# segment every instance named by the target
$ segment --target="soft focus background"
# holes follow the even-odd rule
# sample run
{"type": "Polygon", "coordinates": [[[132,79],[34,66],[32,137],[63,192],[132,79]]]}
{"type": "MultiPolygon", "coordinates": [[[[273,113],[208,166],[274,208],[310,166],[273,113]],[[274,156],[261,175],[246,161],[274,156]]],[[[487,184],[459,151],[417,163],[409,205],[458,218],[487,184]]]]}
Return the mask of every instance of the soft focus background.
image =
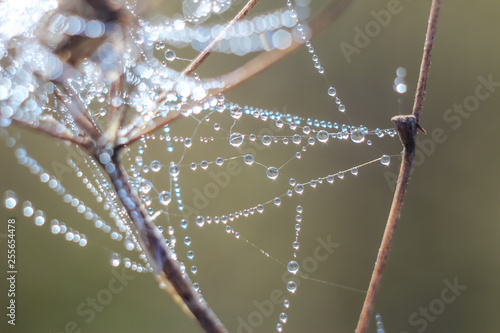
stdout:
{"type": "MultiPolygon", "coordinates": [[[[500,303],[499,190],[498,132],[500,95],[499,22],[500,2],[493,0],[474,1],[443,1],[421,125],[429,132],[420,136],[419,153],[376,307],[387,332],[498,332],[500,303]],[[478,90],[490,95],[461,115],[448,110],[459,104],[472,103],[478,90]],[[497,82],[486,91],[478,77],[497,82]],[[453,283],[461,288],[449,292],[453,283]],[[442,133],[437,139],[431,133],[442,133]]],[[[95,230],[83,217],[15,160],[12,150],[1,145],[0,193],[12,188],[21,202],[14,211],[1,210],[1,300],[6,299],[6,219],[17,217],[17,326],[7,326],[4,314],[0,323],[0,332],[120,332],[200,332],[198,324],[184,315],[172,299],[159,289],[153,275],[128,272],[129,284],[93,317],[78,315],[77,308],[100,293],[115,276],[109,260],[113,250],[127,256],[124,245],[95,230]],[[49,224],[54,217],[87,235],[90,242],[84,249],[50,233],[49,224]],[[21,207],[24,200],[31,200],[36,208],[46,210],[48,222],[41,228],[22,215],[21,207]]],[[[363,29],[374,20],[371,11],[386,10],[392,0],[354,1],[323,33],[312,40],[318,57],[348,111],[343,116],[326,93],[329,84],[315,71],[309,52],[302,48],[267,71],[225,94],[231,102],[328,121],[391,129],[391,116],[411,111],[431,1],[401,1],[402,10],[348,62],[340,47],[343,42],[354,46],[355,28],[363,29]],[[391,87],[398,67],[407,68],[408,93],[398,96],[391,87]]],[[[285,332],[353,332],[365,295],[333,284],[366,290],[393,195],[390,182],[397,174],[400,160],[394,156],[389,168],[377,163],[360,169],[357,177],[348,174],[333,185],[325,184],[284,201],[281,207],[267,206],[264,213],[232,224],[240,234],[283,264],[291,259],[296,204],[304,206],[298,263],[313,256],[319,238],[338,244],[333,253],[308,275],[316,280],[302,279],[296,294],[287,296],[291,302],[285,332]]],[[[278,304],[259,312],[259,305],[268,304],[273,290],[284,290],[283,266],[244,241],[227,235],[220,225],[201,228],[189,227],[198,272],[193,280],[200,283],[203,294],[230,332],[273,332],[283,307],[278,304]]],[[[286,191],[290,176],[302,182],[359,165],[385,154],[396,155],[402,150],[398,138],[373,139],[373,146],[334,141],[310,147],[301,160],[284,166],[276,183],[266,178],[263,167],[246,168],[201,211],[205,215],[225,214],[257,205],[286,191]]],[[[53,139],[10,127],[11,135],[21,134],[20,143],[49,171],[54,160],[64,164],[69,150],[53,139]]],[[[253,56],[242,57],[214,54],[197,70],[201,77],[216,76],[235,69],[253,56]]],[[[191,150],[184,162],[241,155],[224,140],[191,150]]],[[[257,153],[255,159],[269,166],[283,164],[296,150],[276,144],[257,153]]],[[[62,183],[103,217],[108,216],[76,177],[67,172],[62,183]]],[[[199,172],[181,179],[186,202],[211,179],[199,172]]],[[[167,162],[180,156],[179,151],[167,156],[164,145],[152,143],[145,153],[145,159],[167,162]]],[[[233,129],[248,135],[273,126],[247,118],[233,129]]],[[[172,126],[173,135],[191,136],[196,123],[184,118],[172,126]]],[[[284,1],[259,3],[250,17],[286,5],[284,1]]],[[[156,10],[167,16],[179,11],[180,4],[166,4],[156,10]]],[[[162,215],[163,224],[178,227],[179,217],[162,215]]],[[[178,56],[192,59],[197,52],[176,48],[178,56]]],[[[312,16],[321,11],[327,1],[312,3],[312,16]]],[[[241,3],[215,20],[229,20],[241,3]]],[[[161,187],[168,183],[160,174],[152,180],[161,187]]],[[[208,126],[195,135],[214,135],[208,126]]],[[[178,245],[180,254],[185,257],[185,248],[178,245]]]]}

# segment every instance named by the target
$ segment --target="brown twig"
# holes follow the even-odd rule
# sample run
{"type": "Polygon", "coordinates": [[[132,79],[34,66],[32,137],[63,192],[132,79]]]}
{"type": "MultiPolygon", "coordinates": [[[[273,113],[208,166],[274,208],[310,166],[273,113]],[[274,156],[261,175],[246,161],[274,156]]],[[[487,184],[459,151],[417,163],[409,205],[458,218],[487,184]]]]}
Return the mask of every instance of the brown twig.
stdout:
{"type": "Polygon", "coordinates": [[[206,332],[213,333],[226,333],[226,329],[205,301],[201,300],[199,295],[195,290],[189,278],[183,274],[180,265],[166,244],[164,239],[153,222],[130,185],[125,171],[122,166],[120,155],[120,148],[108,149],[106,145],[93,147],[88,151],[107,173],[117,193],[137,231],[138,237],[141,247],[159,280],[166,284],[165,288],[181,306],[185,305],[194,316],[206,332]]]}
{"type": "Polygon", "coordinates": [[[229,29],[237,22],[244,18],[249,12],[256,4],[260,0],[249,0],[246,4],[238,13],[212,41],[209,45],[207,45],[201,53],[182,71],[181,75],[188,75],[198,68],[210,54],[215,45],[224,37],[229,29]]]}
{"type": "MultiPolygon", "coordinates": [[[[235,87],[239,84],[263,71],[287,56],[298,49],[302,44],[294,41],[291,46],[283,50],[277,49],[267,52],[262,53],[235,70],[220,76],[217,80],[225,82],[224,88],[222,90],[223,92],[235,87]]],[[[342,1],[332,2],[315,17],[310,24],[311,34],[313,38],[325,30],[348,6],[353,0],[342,0],[342,1]]]]}
{"type": "Polygon", "coordinates": [[[437,23],[441,0],[433,0],[432,2],[424,48],[423,56],[413,111],[412,115],[406,115],[393,117],[392,120],[396,125],[401,141],[404,147],[403,152],[403,158],[393,199],[386,226],[379,251],[366,296],[356,329],[356,333],[365,333],[368,328],[381,282],[397,224],[399,220],[405,193],[407,189],[409,181],[415,154],[415,145],[417,133],[417,129],[423,130],[418,123],[422,110],[422,106],[426,88],[426,84],[430,65],[432,48],[437,26],[437,23]]]}

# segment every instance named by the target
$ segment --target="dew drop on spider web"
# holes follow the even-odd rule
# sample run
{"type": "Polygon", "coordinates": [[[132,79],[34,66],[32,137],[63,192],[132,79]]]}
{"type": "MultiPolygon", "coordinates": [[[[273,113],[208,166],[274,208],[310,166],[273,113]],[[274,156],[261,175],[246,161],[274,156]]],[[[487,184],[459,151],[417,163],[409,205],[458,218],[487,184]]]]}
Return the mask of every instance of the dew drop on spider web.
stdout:
{"type": "Polygon", "coordinates": [[[295,261],[290,261],[287,265],[287,269],[289,273],[296,274],[298,272],[299,268],[299,264],[295,261]]]}
{"type": "Polygon", "coordinates": [[[184,244],[187,246],[190,246],[191,244],[191,238],[189,236],[185,236],[184,240],[184,244]]]}
{"type": "Polygon", "coordinates": [[[365,139],[365,135],[364,131],[357,129],[356,129],[351,132],[351,140],[356,143],[360,143],[364,141],[365,139]]]}
{"type": "Polygon", "coordinates": [[[9,190],[8,189],[5,193],[5,197],[4,202],[6,208],[8,209],[12,209],[16,207],[18,201],[17,196],[13,191],[9,190]]]}
{"type": "Polygon", "coordinates": [[[283,301],[283,305],[285,308],[289,308],[290,304],[290,301],[289,300],[285,300],[283,301]]]}
{"type": "Polygon", "coordinates": [[[171,201],[172,197],[170,192],[166,191],[162,191],[159,195],[159,201],[161,205],[167,206],[171,201]]]}
{"type": "Polygon", "coordinates": [[[261,140],[263,145],[268,146],[272,143],[272,138],[268,135],[264,135],[261,140]]]}
{"type": "Polygon", "coordinates": [[[355,167],[350,170],[352,175],[356,175],[354,176],[358,175],[358,168],[355,167]]]}
{"type": "Polygon", "coordinates": [[[282,323],[286,323],[287,321],[287,314],[284,312],[282,312],[281,314],[280,312],[279,319],[282,323]]]}
{"type": "Polygon", "coordinates": [[[117,253],[113,253],[111,256],[111,265],[114,267],[118,267],[121,262],[121,256],[117,253]]]}
{"type": "Polygon", "coordinates": [[[232,118],[236,119],[240,119],[243,113],[243,112],[240,106],[236,105],[230,108],[230,114],[232,118]]]}
{"type": "Polygon", "coordinates": [[[205,218],[202,216],[197,216],[195,221],[198,226],[201,227],[205,224],[205,218]]]}
{"type": "Polygon", "coordinates": [[[181,228],[186,229],[188,225],[188,223],[186,219],[181,219],[180,224],[181,228]]]}
{"type": "Polygon", "coordinates": [[[332,97],[335,97],[336,95],[336,89],[333,87],[329,87],[328,90],[328,95],[332,97]]]}
{"type": "Polygon", "coordinates": [[[155,160],[156,161],[151,162],[150,167],[151,171],[155,172],[155,173],[160,171],[162,166],[162,165],[159,161],[155,160]]]}
{"type": "Polygon", "coordinates": [[[279,174],[279,170],[277,168],[273,167],[269,167],[266,172],[268,178],[273,180],[277,178],[279,174]]]}
{"type": "Polygon", "coordinates": [[[180,171],[180,169],[178,165],[172,162],[169,168],[169,174],[173,177],[177,177],[179,175],[180,171]]]}
{"type": "Polygon", "coordinates": [[[176,55],[175,51],[171,50],[172,49],[167,49],[165,52],[165,59],[170,62],[175,60],[177,56],[176,55]]]}
{"type": "Polygon", "coordinates": [[[290,281],[288,282],[286,287],[289,292],[294,293],[297,289],[297,285],[295,281],[290,281]]]}
{"type": "Polygon", "coordinates": [[[277,197],[273,199],[273,203],[277,206],[280,206],[281,204],[281,198],[277,197]]]}
{"type": "Polygon", "coordinates": [[[292,244],[292,247],[296,250],[298,250],[300,247],[300,243],[298,241],[294,241],[292,244]]]}
{"type": "Polygon", "coordinates": [[[237,133],[232,133],[229,138],[229,143],[234,147],[240,147],[244,140],[244,135],[241,134],[236,132],[237,133]]]}
{"type": "Polygon", "coordinates": [[[381,158],[381,164],[382,164],[386,166],[388,166],[390,163],[390,157],[387,155],[383,155],[381,158]]]}
{"type": "Polygon", "coordinates": [[[131,238],[130,237],[126,237],[124,241],[124,245],[126,249],[126,250],[130,251],[134,250],[135,246],[135,245],[131,238]]]}
{"type": "Polygon", "coordinates": [[[328,132],[324,130],[320,130],[317,134],[316,139],[317,137],[318,141],[323,142],[323,143],[327,142],[329,138],[329,134],[328,132]]]}
{"type": "Polygon", "coordinates": [[[152,188],[152,184],[151,183],[149,180],[143,178],[140,182],[140,186],[139,191],[143,194],[148,194],[152,188]]]}
{"type": "Polygon", "coordinates": [[[298,194],[302,194],[304,191],[304,186],[301,184],[297,184],[296,186],[295,184],[294,191],[298,194]]]}
{"type": "Polygon", "coordinates": [[[300,135],[298,134],[294,134],[292,137],[292,142],[295,144],[299,144],[301,143],[301,139],[302,139],[300,135]]]}
{"type": "Polygon", "coordinates": [[[244,156],[244,162],[248,165],[252,165],[254,161],[254,158],[252,154],[248,154],[244,156]]]}

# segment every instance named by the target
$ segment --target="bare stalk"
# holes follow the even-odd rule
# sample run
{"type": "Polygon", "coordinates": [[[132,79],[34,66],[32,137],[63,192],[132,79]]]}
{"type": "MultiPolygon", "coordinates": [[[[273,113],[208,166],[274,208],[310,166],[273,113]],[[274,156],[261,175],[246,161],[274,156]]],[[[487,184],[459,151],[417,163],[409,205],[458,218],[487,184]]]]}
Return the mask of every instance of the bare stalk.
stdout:
{"type": "Polygon", "coordinates": [[[237,22],[244,18],[257,3],[260,0],[249,0],[246,4],[238,13],[212,41],[204,49],[183,71],[180,75],[188,75],[198,68],[210,54],[215,45],[224,37],[229,29],[237,22]]]}
{"type": "Polygon", "coordinates": [[[399,220],[406,190],[407,190],[415,154],[415,144],[417,133],[417,129],[423,130],[418,123],[422,110],[431,59],[431,53],[437,26],[437,23],[441,0],[433,0],[432,2],[423,54],[418,83],[412,115],[408,115],[396,116],[391,119],[396,125],[400,139],[403,145],[403,158],[393,199],[386,226],[366,296],[356,329],[356,333],[365,333],[368,328],[381,282],[397,224],[399,220]]]}
{"type": "MultiPolygon", "coordinates": [[[[220,76],[217,80],[223,81],[225,85],[221,92],[224,92],[233,88],[248,79],[258,74],[292,53],[304,44],[302,44],[294,41],[291,46],[283,50],[275,49],[269,52],[262,53],[235,70],[220,76]]],[[[344,0],[340,1],[333,1],[316,16],[311,22],[309,26],[311,30],[312,38],[313,38],[325,30],[331,23],[337,19],[344,10],[348,7],[352,0],[344,0]]]]}
{"type": "Polygon", "coordinates": [[[130,185],[121,163],[119,148],[111,149],[97,146],[88,151],[107,173],[117,193],[137,231],[140,244],[154,270],[159,280],[166,284],[165,288],[181,306],[186,306],[207,333],[222,333],[227,332],[223,325],[204,300],[201,300],[187,275],[182,273],[179,263],[174,257],[172,252],[166,244],[164,239],[157,229],[130,185]]]}

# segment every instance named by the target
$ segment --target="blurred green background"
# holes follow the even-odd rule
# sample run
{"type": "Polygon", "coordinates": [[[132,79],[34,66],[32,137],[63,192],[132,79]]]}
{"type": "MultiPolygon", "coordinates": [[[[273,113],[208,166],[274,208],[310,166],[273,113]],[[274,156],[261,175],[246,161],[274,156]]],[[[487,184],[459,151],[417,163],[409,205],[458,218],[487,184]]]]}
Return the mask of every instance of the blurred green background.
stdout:
{"type": "MultiPolygon", "coordinates": [[[[500,297],[498,175],[498,130],[500,94],[498,83],[477,107],[454,120],[443,118],[453,106],[471,101],[481,83],[479,76],[500,83],[498,1],[443,1],[421,124],[429,134],[419,135],[421,146],[375,310],[381,314],[387,332],[498,332],[500,297]],[[445,290],[455,282],[467,289],[450,293],[445,290]],[[444,133],[442,142],[431,141],[436,128],[444,133]]],[[[22,215],[20,205],[10,212],[1,207],[1,299],[6,300],[6,219],[17,217],[17,326],[8,326],[4,314],[0,323],[1,332],[64,332],[71,321],[83,332],[200,332],[198,324],[184,315],[177,305],[159,289],[152,274],[126,274],[134,279],[90,320],[77,312],[77,307],[102,291],[115,276],[109,262],[112,251],[127,254],[122,244],[95,230],[86,220],[37,178],[16,163],[13,151],[1,143],[0,193],[12,188],[22,202],[28,200],[47,213],[47,223],[41,228],[22,215]],[[90,242],[84,249],[50,233],[49,224],[54,217],[87,235],[90,242]]],[[[340,47],[342,42],[354,45],[355,26],[363,30],[374,18],[370,12],[386,9],[390,1],[354,1],[328,29],[312,41],[326,75],[347,107],[348,118],[335,110],[335,103],[326,95],[328,84],[315,70],[309,54],[304,47],[260,75],[225,94],[231,102],[335,122],[391,129],[390,117],[411,111],[431,1],[400,1],[402,10],[347,63],[340,47]],[[399,97],[391,88],[397,67],[407,68],[408,93],[399,97]]],[[[400,160],[394,157],[389,168],[377,163],[361,169],[357,177],[350,175],[333,185],[325,184],[287,200],[279,208],[268,206],[263,214],[231,224],[241,235],[284,264],[291,259],[296,204],[304,206],[298,263],[313,256],[319,237],[335,242],[339,247],[309,275],[318,281],[302,279],[296,294],[291,296],[285,332],[353,332],[365,295],[333,284],[366,290],[392,199],[392,189],[387,180],[397,174],[400,160]]],[[[200,283],[203,295],[231,332],[273,332],[283,306],[276,305],[259,318],[256,304],[266,303],[274,289],[284,290],[283,265],[261,254],[257,248],[226,234],[220,225],[200,228],[188,227],[198,271],[193,280],[200,283]],[[263,317],[263,324],[242,329],[240,320],[257,322],[263,317]]],[[[284,167],[276,183],[267,179],[263,167],[244,168],[240,176],[231,178],[230,183],[201,213],[206,215],[225,214],[256,205],[286,191],[290,176],[302,182],[356,166],[385,154],[394,155],[402,151],[398,138],[373,139],[373,146],[334,141],[308,148],[302,159],[284,167]]],[[[9,131],[49,171],[54,160],[64,164],[69,151],[60,142],[10,126],[9,131]]],[[[185,158],[184,163],[241,155],[224,140],[197,146],[185,158]]],[[[198,71],[201,77],[217,76],[236,68],[253,56],[241,57],[213,54],[198,71]]],[[[62,184],[112,224],[105,212],[73,174],[66,173],[62,184]]],[[[297,150],[277,144],[256,154],[256,160],[269,166],[283,164],[297,150]]],[[[193,199],[193,188],[201,189],[211,179],[199,171],[180,180],[186,203],[193,199]]],[[[157,159],[165,163],[180,157],[180,149],[168,156],[164,144],[152,142],[144,157],[148,162],[157,159]]],[[[252,119],[238,122],[233,130],[248,134],[273,126],[252,119]]],[[[172,126],[173,135],[189,136],[197,123],[184,118],[172,126]]],[[[257,15],[284,5],[284,1],[269,3],[262,1],[251,15],[257,15]]],[[[179,216],[171,213],[169,222],[163,214],[158,223],[178,227],[179,216]]],[[[165,172],[151,179],[160,187],[167,185],[165,172]]],[[[179,57],[192,58],[197,52],[176,48],[179,57]]],[[[162,7],[165,15],[179,11],[178,4],[162,7]]],[[[312,4],[313,16],[326,4],[318,1],[312,4]]],[[[214,135],[208,126],[195,135],[214,135]]],[[[235,12],[236,5],[222,16],[228,20],[235,12]]],[[[185,234],[178,232],[178,244],[185,234]]],[[[181,257],[186,249],[178,245],[181,257]]],[[[219,121],[228,128],[232,123],[219,121]]]]}

